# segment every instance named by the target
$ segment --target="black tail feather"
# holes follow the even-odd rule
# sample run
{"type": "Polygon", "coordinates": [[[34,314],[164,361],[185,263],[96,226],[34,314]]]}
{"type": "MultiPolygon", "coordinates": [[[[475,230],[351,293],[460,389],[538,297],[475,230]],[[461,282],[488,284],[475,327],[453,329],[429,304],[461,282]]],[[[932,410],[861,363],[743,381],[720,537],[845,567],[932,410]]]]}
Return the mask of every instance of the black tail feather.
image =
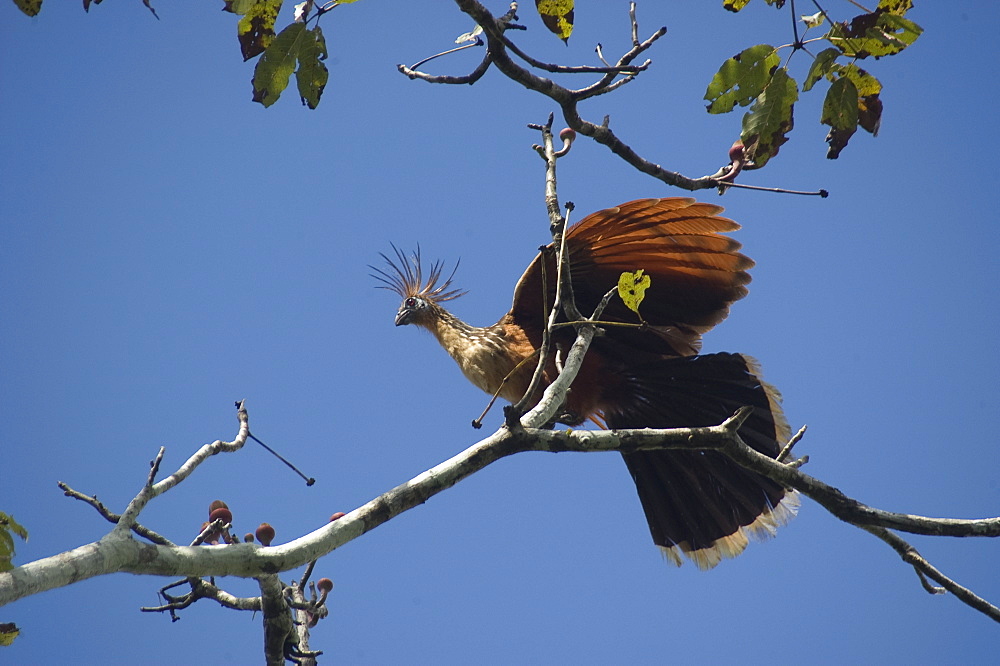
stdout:
{"type": "MultiPolygon", "coordinates": [[[[655,542],[669,559],[679,565],[681,552],[702,568],[712,568],[724,557],[736,557],[746,546],[749,538],[766,538],[795,514],[798,501],[797,495],[771,480],[745,469],[717,451],[641,451],[623,456],[634,480],[655,542]]],[[[722,422],[742,406],[753,406],[753,411],[740,430],[741,437],[752,448],[774,458],[791,434],[780,407],[780,396],[774,388],[759,379],[755,361],[741,354],[721,353],[707,355],[664,359],[630,366],[625,382],[625,391],[616,409],[605,412],[606,424],[612,428],[647,427],[659,428],[711,426],[722,422]]]]}

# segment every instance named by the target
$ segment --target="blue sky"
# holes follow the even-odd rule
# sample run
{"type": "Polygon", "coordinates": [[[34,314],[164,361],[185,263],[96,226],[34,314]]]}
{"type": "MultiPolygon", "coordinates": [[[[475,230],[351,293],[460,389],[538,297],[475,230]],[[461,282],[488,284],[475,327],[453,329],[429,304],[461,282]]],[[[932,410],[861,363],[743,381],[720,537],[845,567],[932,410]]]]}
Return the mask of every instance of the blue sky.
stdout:
{"type": "MultiPolygon", "coordinates": [[[[470,291],[452,309],[472,324],[491,324],[508,309],[513,284],[547,235],[541,168],[527,123],[543,121],[554,106],[491,72],[474,87],[438,87],[404,78],[394,68],[443,50],[471,24],[448,3],[358,2],[325,17],[331,77],[319,110],[310,113],[290,95],[267,110],[250,101],[252,67],[239,57],[234,18],[211,3],[157,3],[158,22],[137,2],[107,2],[90,10],[50,0],[34,20],[0,4],[0,212],[0,451],[0,505],[31,531],[16,560],[23,563],[96,540],[109,529],[91,508],[61,496],[60,480],[120,511],[140,486],[158,446],[167,446],[164,470],[172,470],[202,443],[235,435],[234,399],[247,398],[253,432],[319,480],[311,489],[256,446],[206,464],[193,479],[149,505],[140,520],[178,543],[194,537],[213,498],[228,501],[239,533],[267,520],[283,542],[323,525],[333,511],[348,511],[477,441],[469,423],[486,403],[429,335],[392,326],[396,297],[374,289],[366,267],[393,243],[461,264],[456,282],[470,291]]],[[[885,85],[881,135],[857,135],[838,161],[826,161],[817,92],[802,95],[791,140],[765,170],[740,177],[750,184],[831,191],[828,200],[732,190],[722,200],[756,266],[750,294],[705,341],[705,350],[752,353],[783,393],[790,422],[811,427],[799,449],[812,457],[806,471],[879,508],[936,516],[983,517],[997,514],[998,299],[993,166],[997,160],[995,65],[984,53],[1000,17],[994,2],[922,3],[909,15],[927,30],[910,52],[868,64],[885,85]]],[[[667,661],[971,663],[993,654],[997,625],[951,598],[929,596],[893,551],[867,534],[840,523],[809,501],[778,537],[709,572],[666,565],[651,544],[632,483],[618,455],[529,454],[501,462],[321,560],[316,573],[335,579],[330,618],[314,629],[313,644],[339,663],[660,663],[667,661]]],[[[591,100],[581,110],[593,121],[608,113],[618,134],[650,159],[694,177],[717,170],[739,129],[739,115],[708,116],[700,97],[723,59],[757,42],[790,42],[787,16],[756,2],[740,16],[691,0],[639,5],[641,36],[664,24],[670,31],[651,52],[654,68],[615,94],[591,100]]],[[[122,574],[39,595],[0,609],[23,633],[3,657],[14,663],[252,663],[260,660],[260,618],[200,602],[177,621],[138,612],[167,580],[122,574]]],[[[641,197],[684,195],[633,171],[599,146],[581,139],[560,166],[560,195],[583,213],[641,197]]],[[[580,2],[569,47],[545,33],[525,2],[523,46],[542,60],[592,64],[596,41],[612,56],[628,48],[627,3],[580,2]]],[[[913,537],[912,543],[943,571],[995,603],[1000,601],[996,542],[913,537]]],[[[427,66],[437,73],[467,73],[481,54],[467,51],[427,66]]],[[[254,594],[252,581],[225,580],[233,593],[254,594]]],[[[796,57],[791,66],[801,82],[807,63],[796,57]]],[[[831,3],[831,11],[851,16],[850,5],[831,3]]]]}

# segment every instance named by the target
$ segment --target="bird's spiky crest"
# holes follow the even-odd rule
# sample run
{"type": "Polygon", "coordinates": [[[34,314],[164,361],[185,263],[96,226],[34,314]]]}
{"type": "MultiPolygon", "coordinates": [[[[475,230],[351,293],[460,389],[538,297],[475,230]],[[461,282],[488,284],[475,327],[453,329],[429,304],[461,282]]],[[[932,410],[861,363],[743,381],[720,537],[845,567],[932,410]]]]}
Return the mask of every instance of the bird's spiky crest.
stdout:
{"type": "Polygon", "coordinates": [[[379,253],[388,266],[388,271],[373,266],[369,266],[374,272],[370,275],[384,284],[377,287],[390,290],[403,298],[418,296],[433,302],[439,303],[455,299],[467,293],[464,289],[449,289],[458,267],[458,262],[447,279],[440,284],[444,263],[436,260],[430,267],[426,282],[423,276],[423,265],[419,245],[414,253],[409,257],[392,244],[397,260],[396,262],[384,253],[379,253]]]}

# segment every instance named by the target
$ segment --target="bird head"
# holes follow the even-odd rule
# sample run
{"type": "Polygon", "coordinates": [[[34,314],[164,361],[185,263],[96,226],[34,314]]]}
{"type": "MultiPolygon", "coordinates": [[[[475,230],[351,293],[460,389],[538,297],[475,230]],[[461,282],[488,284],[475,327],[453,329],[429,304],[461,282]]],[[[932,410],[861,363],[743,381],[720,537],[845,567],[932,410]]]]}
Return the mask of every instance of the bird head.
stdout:
{"type": "Polygon", "coordinates": [[[408,325],[420,320],[422,316],[426,316],[429,311],[430,305],[429,301],[419,296],[409,296],[404,298],[397,312],[394,322],[396,326],[408,325]]]}
{"type": "Polygon", "coordinates": [[[457,298],[467,292],[459,289],[451,289],[452,280],[459,264],[457,264],[447,279],[442,281],[443,263],[438,261],[431,264],[425,281],[419,246],[409,257],[393,245],[395,260],[385,254],[379,253],[387,265],[385,269],[369,266],[374,271],[371,276],[383,283],[379,288],[388,289],[401,297],[402,301],[395,317],[395,326],[411,324],[427,326],[440,303],[457,298]]]}

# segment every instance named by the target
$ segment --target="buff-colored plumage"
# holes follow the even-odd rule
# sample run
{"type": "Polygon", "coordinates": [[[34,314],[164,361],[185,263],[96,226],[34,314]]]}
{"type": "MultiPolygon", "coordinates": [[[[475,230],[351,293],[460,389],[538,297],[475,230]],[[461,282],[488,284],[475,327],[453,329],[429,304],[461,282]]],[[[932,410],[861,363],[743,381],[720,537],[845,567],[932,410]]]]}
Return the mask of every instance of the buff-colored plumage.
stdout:
{"type": "MultiPolygon", "coordinates": [[[[789,435],[776,390],[759,380],[755,361],[740,354],[698,355],[702,334],[724,319],[732,303],[746,295],[752,261],[740,252],[740,243],[725,235],[740,226],[719,214],[723,208],[684,197],[633,201],[589,215],[566,231],[575,303],[581,312],[590,313],[623,273],[641,269],[652,279],[640,312],[647,324],[644,328],[607,326],[594,341],[565,404],[564,423],[579,423],[588,418],[615,428],[715,426],[743,404],[755,407],[740,433],[751,447],[774,457],[789,435]]],[[[794,514],[798,496],[716,454],[665,450],[625,454],[655,541],[669,561],[679,564],[682,553],[702,568],[712,568],[722,559],[740,554],[751,538],[767,537],[794,514]]],[[[554,302],[555,256],[551,247],[535,258],[516,284],[511,310],[492,326],[478,327],[464,323],[441,306],[465,293],[451,286],[454,272],[443,280],[443,264],[434,262],[425,276],[418,251],[410,258],[395,248],[395,261],[382,254],[388,268],[374,268],[376,278],[402,298],[395,324],[414,324],[430,331],[475,386],[514,402],[526,391],[548,313],[554,302]]],[[[638,323],[636,315],[619,301],[612,301],[601,317],[604,321],[638,323]]],[[[556,346],[567,350],[576,335],[568,326],[552,333],[556,346]]],[[[558,370],[553,362],[546,370],[546,381],[552,381],[558,370]]]]}

